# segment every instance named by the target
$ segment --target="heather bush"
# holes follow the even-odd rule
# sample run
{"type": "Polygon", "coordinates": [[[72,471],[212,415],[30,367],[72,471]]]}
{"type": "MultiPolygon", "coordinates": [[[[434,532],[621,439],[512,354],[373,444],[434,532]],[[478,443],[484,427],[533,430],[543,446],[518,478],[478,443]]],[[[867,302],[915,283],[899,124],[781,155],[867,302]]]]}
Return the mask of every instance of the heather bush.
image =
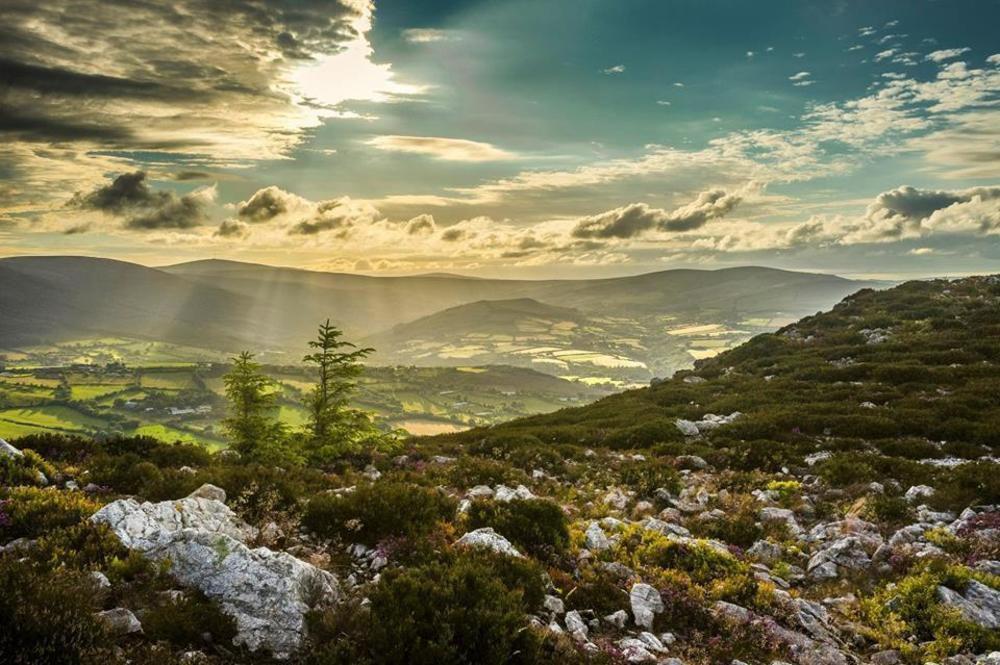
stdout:
{"type": "Polygon", "coordinates": [[[80,492],[61,491],[55,488],[40,488],[25,486],[19,486],[0,491],[0,510],[6,517],[6,524],[0,523],[0,536],[6,539],[21,537],[35,537],[61,527],[71,526],[89,517],[100,508],[101,504],[80,492]]]}
{"type": "Polygon", "coordinates": [[[392,482],[380,482],[359,487],[354,491],[339,495],[329,494],[316,496],[307,504],[302,521],[303,525],[321,537],[341,539],[348,542],[358,542],[373,546],[383,539],[395,536],[415,537],[429,533],[437,523],[451,518],[455,511],[455,502],[435,489],[392,482]]]}
{"type": "Polygon", "coordinates": [[[490,527],[507,538],[519,547],[539,558],[550,558],[563,552],[569,543],[568,521],[559,505],[547,500],[532,499],[530,500],[517,500],[505,503],[493,501],[474,501],[467,512],[468,529],[490,527]]]}

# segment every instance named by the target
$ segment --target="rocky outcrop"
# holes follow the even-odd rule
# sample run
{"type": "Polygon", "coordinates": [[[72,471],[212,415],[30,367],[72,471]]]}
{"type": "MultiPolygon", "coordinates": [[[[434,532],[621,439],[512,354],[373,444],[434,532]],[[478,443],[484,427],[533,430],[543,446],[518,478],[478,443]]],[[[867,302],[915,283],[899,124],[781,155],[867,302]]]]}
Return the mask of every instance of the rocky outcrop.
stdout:
{"type": "Polygon", "coordinates": [[[107,524],[125,546],[157,561],[170,560],[170,573],[182,584],[196,588],[217,601],[224,612],[234,618],[238,632],[234,642],[251,650],[268,650],[281,659],[288,657],[300,646],[304,637],[304,614],[317,604],[337,601],[341,590],[334,576],[286,553],[261,547],[252,549],[245,543],[256,533],[220,501],[202,496],[216,494],[217,488],[203,487],[187,498],[157,503],[139,503],[132,499],[117,500],[93,514],[92,521],[107,524]]]}

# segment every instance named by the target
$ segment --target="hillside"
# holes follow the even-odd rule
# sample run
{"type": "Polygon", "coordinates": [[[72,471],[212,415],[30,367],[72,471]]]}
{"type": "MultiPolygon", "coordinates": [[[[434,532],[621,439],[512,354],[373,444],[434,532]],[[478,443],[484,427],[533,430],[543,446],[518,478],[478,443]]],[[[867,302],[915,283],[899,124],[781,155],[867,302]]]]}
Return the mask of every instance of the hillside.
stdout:
{"type": "MultiPolygon", "coordinates": [[[[99,439],[38,434],[0,444],[0,621],[0,659],[5,662],[278,663],[505,663],[570,665],[788,663],[796,665],[914,664],[933,663],[992,665],[1000,648],[1000,464],[1000,276],[908,283],[884,292],[862,290],[828,311],[758,337],[669,380],[586,406],[463,433],[410,440],[401,448],[376,448],[344,455],[313,468],[289,459],[280,465],[140,437],[99,439]]],[[[524,380],[513,370],[510,386],[524,380]]]]}
{"type": "MultiPolygon", "coordinates": [[[[946,441],[951,445],[996,445],[995,435],[1000,429],[1000,366],[1000,283],[995,276],[956,281],[911,282],[886,291],[864,290],[845,299],[828,312],[806,318],[770,334],[762,334],[732,350],[696,363],[695,369],[645,389],[623,392],[585,407],[503,424],[492,432],[536,435],[545,442],[622,446],[684,441],[674,424],[676,418],[697,420],[705,413],[744,413],[737,423],[717,429],[720,445],[742,440],[788,441],[801,446],[815,437],[842,437],[855,441],[905,435],[946,441]]],[[[461,439],[469,442],[482,434],[468,432],[461,439]]]]}
{"type": "Polygon", "coordinates": [[[75,257],[17,257],[0,260],[0,347],[46,343],[83,337],[126,336],[194,345],[211,344],[232,347],[246,342],[251,322],[246,316],[251,303],[245,298],[209,285],[197,284],[164,272],[121,261],[75,257]]]}
{"type": "Polygon", "coordinates": [[[353,339],[367,338],[381,353],[374,362],[444,366],[464,363],[513,365],[617,387],[634,385],[690,365],[692,359],[710,356],[762,332],[836,302],[839,298],[871,284],[834,277],[761,268],[741,268],[710,271],[673,270],[615,279],[538,281],[479,279],[443,274],[383,278],[211,260],[154,268],[116,261],[78,257],[26,257],[0,260],[0,349],[12,350],[57,342],[83,342],[112,337],[169,343],[225,353],[248,347],[272,362],[295,362],[318,322],[329,317],[353,339]]]}

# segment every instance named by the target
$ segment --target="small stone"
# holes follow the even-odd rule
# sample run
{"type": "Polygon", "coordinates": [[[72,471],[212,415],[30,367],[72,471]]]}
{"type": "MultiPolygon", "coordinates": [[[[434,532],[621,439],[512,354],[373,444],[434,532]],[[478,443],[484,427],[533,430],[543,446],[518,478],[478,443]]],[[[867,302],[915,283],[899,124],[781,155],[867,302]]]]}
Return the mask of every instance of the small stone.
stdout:
{"type": "Polygon", "coordinates": [[[568,632],[569,632],[575,636],[582,636],[582,641],[586,641],[589,630],[587,625],[583,620],[578,611],[574,610],[566,613],[564,621],[568,632]]]}
{"type": "Polygon", "coordinates": [[[896,650],[886,650],[875,653],[869,658],[871,665],[897,665],[902,662],[902,660],[900,652],[896,650]]]}
{"type": "Polygon", "coordinates": [[[543,603],[544,608],[556,615],[560,615],[565,612],[564,603],[560,598],[552,595],[545,595],[543,603]]]}
{"type": "Polygon", "coordinates": [[[904,495],[906,500],[910,502],[914,502],[922,498],[932,497],[935,492],[934,488],[926,485],[918,485],[916,486],[911,486],[904,495]]]}
{"type": "Polygon", "coordinates": [[[677,419],[674,424],[680,432],[685,436],[693,437],[694,436],[698,436],[700,432],[698,428],[693,421],[682,419],[677,419]]]}
{"type": "Polygon", "coordinates": [[[592,551],[603,551],[611,548],[611,544],[601,527],[595,522],[591,522],[585,533],[585,546],[592,551]]]}
{"type": "Polygon", "coordinates": [[[0,456],[15,458],[22,457],[23,455],[22,451],[11,445],[3,439],[0,439],[0,456]]]}
{"type": "Polygon", "coordinates": [[[201,486],[189,495],[188,498],[198,498],[209,499],[225,503],[227,496],[225,490],[214,485],[206,483],[201,486]]]}
{"type": "Polygon", "coordinates": [[[701,470],[707,469],[709,465],[703,458],[695,455],[681,455],[676,458],[677,464],[685,468],[691,468],[701,470]]]}
{"type": "Polygon", "coordinates": [[[111,582],[103,572],[97,571],[92,571],[90,574],[95,586],[99,589],[106,589],[111,587],[111,582]]]}
{"type": "Polygon", "coordinates": [[[660,593],[651,585],[644,583],[637,583],[631,588],[629,597],[635,624],[648,630],[652,630],[655,615],[664,612],[664,605],[660,593]]]}
{"type": "Polygon", "coordinates": [[[463,546],[484,549],[488,549],[498,553],[514,557],[521,557],[520,552],[505,538],[489,527],[485,527],[467,533],[460,538],[455,544],[457,546],[463,546]]]}
{"type": "Polygon", "coordinates": [[[617,610],[617,611],[604,617],[604,620],[614,626],[620,629],[624,628],[628,620],[628,613],[624,610],[617,610]]]}
{"type": "Polygon", "coordinates": [[[119,607],[114,609],[104,611],[97,614],[98,619],[105,623],[109,630],[116,635],[125,635],[142,632],[142,626],[139,620],[131,610],[119,607]]]}
{"type": "Polygon", "coordinates": [[[656,662],[657,658],[647,647],[641,640],[634,638],[624,638],[618,642],[618,646],[627,663],[643,663],[656,662]]]}

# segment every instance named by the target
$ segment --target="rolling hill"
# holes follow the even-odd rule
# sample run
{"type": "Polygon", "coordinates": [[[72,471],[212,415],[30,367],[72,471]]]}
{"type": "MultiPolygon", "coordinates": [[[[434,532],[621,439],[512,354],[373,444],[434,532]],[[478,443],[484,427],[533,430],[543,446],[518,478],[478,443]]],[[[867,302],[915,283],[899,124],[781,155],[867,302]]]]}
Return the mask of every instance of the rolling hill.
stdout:
{"type": "Polygon", "coordinates": [[[382,352],[377,362],[436,365],[501,363],[530,367],[558,375],[629,382],[644,381],[713,354],[751,336],[827,306],[869,284],[837,277],[761,268],[737,268],[711,271],[671,270],[622,278],[587,280],[496,280],[442,274],[384,277],[319,272],[210,259],[155,269],[119,261],[78,257],[20,257],[0,260],[0,348],[112,336],[150,340],[229,352],[242,348],[254,349],[277,361],[297,358],[318,321],[329,317],[353,339],[367,338],[382,352]]]}
{"type": "Polygon", "coordinates": [[[619,393],[585,406],[505,423],[488,431],[472,430],[456,438],[468,444],[487,436],[536,438],[548,444],[631,447],[688,442],[675,420],[699,421],[707,414],[742,414],[730,424],[705,428],[711,437],[694,441],[705,456],[732,454],[734,448],[766,460],[784,445],[791,449],[812,448],[819,441],[832,448],[864,451],[881,438],[913,437],[919,450],[937,447],[928,457],[939,457],[941,447],[995,454],[1000,413],[1000,282],[1000,275],[956,280],[913,281],[885,291],[863,290],[848,297],[828,311],[802,319],[773,333],[764,334],[650,387],[619,393]]]}

